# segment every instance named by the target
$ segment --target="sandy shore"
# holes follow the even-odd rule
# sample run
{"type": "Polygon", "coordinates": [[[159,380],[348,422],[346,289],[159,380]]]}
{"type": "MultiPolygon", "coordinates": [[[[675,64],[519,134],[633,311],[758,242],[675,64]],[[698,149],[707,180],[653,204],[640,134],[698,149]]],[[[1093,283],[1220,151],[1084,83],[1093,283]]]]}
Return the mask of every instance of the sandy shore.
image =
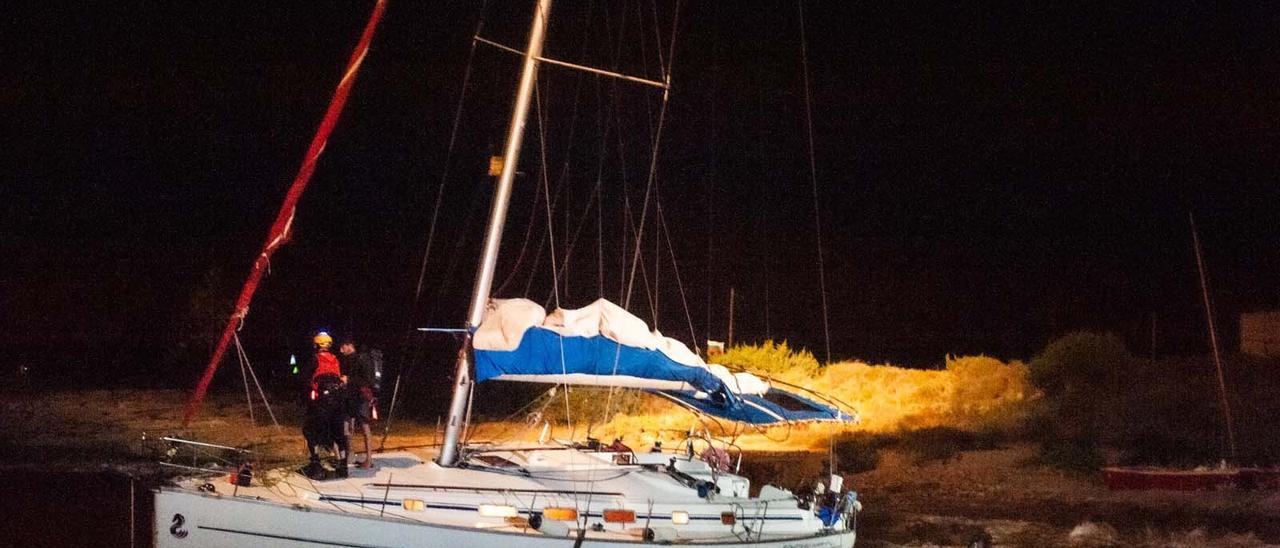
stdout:
{"type": "MultiPolygon", "coordinates": [[[[1083,545],[1098,546],[1251,546],[1280,545],[1280,493],[1227,491],[1191,493],[1106,491],[1097,475],[1067,473],[1031,464],[1034,448],[1028,444],[1011,444],[1000,449],[967,452],[948,462],[917,463],[903,453],[884,451],[878,469],[847,477],[847,483],[858,490],[866,508],[861,519],[861,546],[957,546],[986,534],[998,545],[1021,546],[1083,545]]],[[[153,464],[157,445],[142,440],[171,435],[252,449],[264,464],[301,462],[305,457],[296,404],[278,403],[273,407],[281,426],[277,429],[260,406],[252,423],[242,395],[221,394],[211,397],[203,414],[186,430],[179,426],[185,395],[177,391],[120,390],[0,394],[0,452],[8,456],[2,466],[10,470],[35,468],[46,472],[114,470],[155,481],[167,473],[153,464]]],[[[787,487],[800,486],[819,472],[823,453],[760,451],[746,454],[742,470],[757,483],[770,476],[787,487]]],[[[387,439],[387,448],[409,447],[428,452],[439,437],[434,425],[400,421],[387,439]]],[[[472,439],[535,439],[539,431],[521,424],[490,423],[478,425],[472,439]]]]}

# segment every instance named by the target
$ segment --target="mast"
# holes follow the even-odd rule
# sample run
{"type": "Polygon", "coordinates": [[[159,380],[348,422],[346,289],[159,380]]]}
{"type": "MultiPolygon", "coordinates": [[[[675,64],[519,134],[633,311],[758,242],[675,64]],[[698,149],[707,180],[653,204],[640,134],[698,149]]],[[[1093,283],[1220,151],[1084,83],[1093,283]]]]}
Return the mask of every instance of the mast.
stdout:
{"type": "Polygon", "coordinates": [[[1232,418],[1225,386],[1225,382],[1211,305],[1207,287],[1207,282],[1202,258],[1201,249],[1193,213],[1189,211],[1188,213],[1193,239],[1193,244],[1205,310],[1210,341],[1217,374],[1219,393],[1224,416],[1231,460],[1233,465],[1238,464],[1237,451],[1232,418]]]}
{"type": "Polygon", "coordinates": [[[553,0],[539,0],[534,15],[518,89],[515,99],[503,157],[503,167],[497,183],[483,249],[478,268],[466,324],[468,332],[458,352],[455,381],[443,443],[437,461],[441,466],[452,467],[457,463],[459,439],[468,403],[471,386],[471,335],[480,325],[489,297],[510,196],[517,167],[528,110],[537,74],[538,61],[541,56],[545,29],[553,0]]]}
{"type": "Polygon", "coordinates": [[[303,162],[288,190],[275,220],[271,226],[262,250],[255,260],[230,317],[224,328],[211,357],[185,409],[182,424],[185,429],[200,409],[204,397],[225,352],[245,320],[253,297],[262,278],[269,268],[271,256],[290,239],[298,202],[305,191],[332,132],[336,126],[363,62],[369,52],[371,41],[386,8],[386,0],[378,0],[355,49],[350,56],[345,73],[336,88],[329,104],[304,157],[303,162]]]}

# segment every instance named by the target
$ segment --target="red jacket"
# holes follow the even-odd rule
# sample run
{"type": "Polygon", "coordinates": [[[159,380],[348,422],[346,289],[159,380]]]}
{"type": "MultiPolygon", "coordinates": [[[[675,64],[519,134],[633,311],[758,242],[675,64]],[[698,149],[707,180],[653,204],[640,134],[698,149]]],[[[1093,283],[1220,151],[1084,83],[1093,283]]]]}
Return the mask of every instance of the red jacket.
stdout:
{"type": "Polygon", "coordinates": [[[316,353],[316,368],[311,379],[313,386],[320,375],[333,375],[339,377],[342,375],[339,362],[336,356],[326,350],[322,349],[316,353]]]}

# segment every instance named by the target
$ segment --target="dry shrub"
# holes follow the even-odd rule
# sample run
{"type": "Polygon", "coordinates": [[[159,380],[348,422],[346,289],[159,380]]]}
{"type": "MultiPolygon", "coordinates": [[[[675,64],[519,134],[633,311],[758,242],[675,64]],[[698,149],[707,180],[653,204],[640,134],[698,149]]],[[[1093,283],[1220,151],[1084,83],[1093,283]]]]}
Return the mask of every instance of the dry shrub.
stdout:
{"type": "MultiPolygon", "coordinates": [[[[810,352],[790,348],[786,342],[767,341],[763,344],[735,346],[715,361],[726,365],[746,369],[762,376],[806,387],[838,399],[850,405],[860,416],[860,424],[840,426],[821,424],[775,427],[771,432],[749,433],[738,438],[739,443],[757,449],[777,448],[784,441],[790,447],[823,447],[829,443],[832,435],[841,431],[899,434],[906,431],[935,427],[947,427],[982,433],[1013,431],[1025,422],[1036,392],[1028,380],[1027,365],[1016,361],[1008,363],[985,356],[948,357],[944,370],[922,370],[886,365],[872,365],[856,360],[821,366],[810,352]]],[[[692,416],[667,403],[650,403],[615,416],[603,429],[648,444],[662,431],[686,431],[697,422],[692,416]]],[[[708,421],[707,428],[717,434],[725,434],[716,424],[708,421]]]]}
{"type": "Polygon", "coordinates": [[[950,399],[952,415],[957,425],[1008,431],[1018,428],[1028,417],[1031,410],[1029,403],[1037,392],[1030,382],[1028,366],[1020,361],[1002,362],[994,358],[983,356],[967,356],[963,357],[947,357],[946,370],[950,375],[953,388],[950,399]]]}
{"type": "Polygon", "coordinates": [[[790,379],[805,379],[811,377],[820,367],[819,363],[812,353],[804,349],[791,350],[786,341],[776,342],[772,340],[767,340],[760,345],[746,344],[733,346],[713,361],[730,367],[741,368],[763,377],[774,377],[790,379]]]}
{"type": "Polygon", "coordinates": [[[837,397],[856,408],[861,416],[860,429],[875,432],[887,432],[944,426],[974,430],[987,429],[1015,429],[1028,415],[1034,390],[1027,379],[1027,366],[1017,361],[1007,364],[988,356],[948,358],[945,370],[918,370],[886,365],[873,366],[862,362],[843,362],[826,366],[808,385],[837,397]]]}

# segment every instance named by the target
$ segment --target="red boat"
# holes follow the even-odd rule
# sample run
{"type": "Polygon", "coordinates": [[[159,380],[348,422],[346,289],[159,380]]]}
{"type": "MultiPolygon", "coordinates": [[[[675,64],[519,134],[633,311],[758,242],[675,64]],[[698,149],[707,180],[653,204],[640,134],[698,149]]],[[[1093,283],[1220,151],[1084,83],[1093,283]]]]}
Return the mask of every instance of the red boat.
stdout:
{"type": "Polygon", "coordinates": [[[1105,485],[1111,490],[1158,490],[1191,491],[1234,489],[1250,490],[1255,489],[1280,489],[1280,469],[1268,468],[1182,470],[1154,467],[1109,467],[1102,470],[1105,485]]]}

